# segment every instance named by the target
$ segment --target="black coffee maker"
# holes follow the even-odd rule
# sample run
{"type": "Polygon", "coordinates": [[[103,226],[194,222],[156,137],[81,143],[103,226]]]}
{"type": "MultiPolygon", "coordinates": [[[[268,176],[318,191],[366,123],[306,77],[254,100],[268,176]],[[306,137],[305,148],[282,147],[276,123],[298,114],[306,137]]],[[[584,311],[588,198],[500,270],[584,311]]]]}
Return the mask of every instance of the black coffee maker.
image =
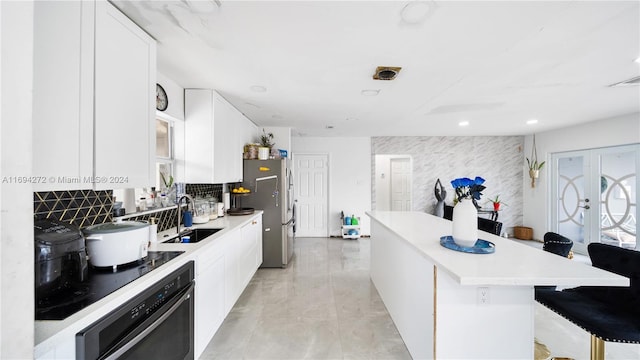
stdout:
{"type": "Polygon", "coordinates": [[[87,280],[88,275],[88,264],[84,236],[78,228],[70,224],[48,219],[34,219],[35,255],[35,279],[36,307],[42,301],[74,287],[87,280]]]}

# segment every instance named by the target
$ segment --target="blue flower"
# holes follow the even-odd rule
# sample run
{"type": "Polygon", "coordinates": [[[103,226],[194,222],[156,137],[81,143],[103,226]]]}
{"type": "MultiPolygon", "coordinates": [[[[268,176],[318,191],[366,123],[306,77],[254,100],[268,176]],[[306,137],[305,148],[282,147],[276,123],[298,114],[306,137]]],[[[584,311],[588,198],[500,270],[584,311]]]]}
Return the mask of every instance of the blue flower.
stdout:
{"type": "Polygon", "coordinates": [[[454,187],[457,199],[459,201],[463,199],[471,199],[480,200],[482,193],[481,193],[486,187],[482,184],[486,181],[482,178],[478,176],[473,179],[467,178],[458,178],[451,181],[452,186],[454,187]]]}

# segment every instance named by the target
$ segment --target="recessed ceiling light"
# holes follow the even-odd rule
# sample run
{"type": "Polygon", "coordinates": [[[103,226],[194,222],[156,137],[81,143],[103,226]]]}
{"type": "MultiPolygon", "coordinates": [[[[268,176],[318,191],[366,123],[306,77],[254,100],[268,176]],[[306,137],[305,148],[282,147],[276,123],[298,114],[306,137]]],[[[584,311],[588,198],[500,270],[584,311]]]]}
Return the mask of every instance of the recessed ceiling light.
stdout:
{"type": "Polygon", "coordinates": [[[462,121],[457,124],[461,127],[465,127],[469,125],[470,124],[469,121],[462,121]]]}
{"type": "Polygon", "coordinates": [[[376,96],[379,94],[380,90],[381,89],[366,89],[361,91],[361,95],[366,96],[376,96]]]}
{"type": "Polygon", "coordinates": [[[260,92],[260,93],[268,91],[267,90],[267,88],[263,86],[259,85],[254,85],[250,87],[251,90],[255,92],[260,92]]]}
{"type": "Polygon", "coordinates": [[[530,125],[538,123],[538,120],[537,119],[531,119],[525,122],[527,123],[525,124],[530,125]]]}

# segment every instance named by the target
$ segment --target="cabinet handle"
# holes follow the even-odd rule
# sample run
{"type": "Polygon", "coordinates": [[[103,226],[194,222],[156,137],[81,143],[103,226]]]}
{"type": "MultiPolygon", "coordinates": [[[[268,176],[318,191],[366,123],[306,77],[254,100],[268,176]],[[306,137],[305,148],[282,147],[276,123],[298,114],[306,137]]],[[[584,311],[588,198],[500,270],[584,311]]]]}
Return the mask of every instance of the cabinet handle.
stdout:
{"type": "Polygon", "coordinates": [[[257,221],[256,220],[252,220],[251,224],[253,225],[257,224],[257,221]]]}

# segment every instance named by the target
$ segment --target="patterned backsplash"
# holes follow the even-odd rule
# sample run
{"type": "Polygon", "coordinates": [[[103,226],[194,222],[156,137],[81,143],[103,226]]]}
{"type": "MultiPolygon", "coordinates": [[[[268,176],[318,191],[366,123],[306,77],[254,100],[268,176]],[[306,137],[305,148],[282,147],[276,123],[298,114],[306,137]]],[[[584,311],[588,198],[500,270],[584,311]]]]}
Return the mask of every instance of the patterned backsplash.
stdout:
{"type": "MultiPolygon", "coordinates": [[[[42,218],[48,218],[73,224],[81,228],[113,221],[112,211],[114,202],[113,197],[113,191],[109,190],[102,191],[88,190],[72,190],[65,191],[34,192],[34,216],[42,218]]],[[[160,209],[156,212],[137,216],[134,214],[124,217],[128,220],[139,221],[148,221],[152,217],[156,218],[159,232],[169,229],[176,226],[177,208],[173,208],[165,210],[160,209]]],[[[185,184],[186,193],[194,197],[208,197],[213,196],[220,200],[222,199],[222,184],[185,184]]]]}
{"type": "Polygon", "coordinates": [[[155,213],[152,213],[136,216],[129,217],[125,220],[136,221],[150,221],[151,218],[155,218],[158,227],[157,231],[160,232],[176,227],[177,213],[177,208],[172,208],[165,210],[159,211],[155,213]]]}
{"type": "Polygon", "coordinates": [[[85,190],[74,190],[70,191],[34,192],[34,215],[43,218],[48,218],[73,224],[81,228],[96,224],[106,223],[112,221],[113,198],[113,192],[110,190],[103,191],[85,190]]]}
{"type": "Polygon", "coordinates": [[[185,192],[191,196],[195,198],[196,197],[201,197],[206,198],[212,196],[216,198],[220,201],[222,200],[222,192],[223,188],[222,184],[186,184],[185,188],[185,192]]]}

